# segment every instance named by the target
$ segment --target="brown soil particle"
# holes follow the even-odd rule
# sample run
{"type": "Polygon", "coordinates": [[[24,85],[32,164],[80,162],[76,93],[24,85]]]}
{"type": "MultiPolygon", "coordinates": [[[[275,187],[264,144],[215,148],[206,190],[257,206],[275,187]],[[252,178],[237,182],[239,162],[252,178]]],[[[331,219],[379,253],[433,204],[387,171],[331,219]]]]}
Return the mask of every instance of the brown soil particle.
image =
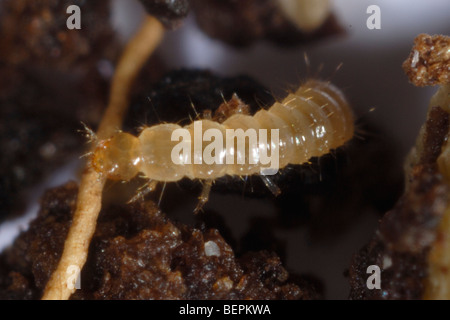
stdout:
{"type": "Polygon", "coordinates": [[[437,159],[441,153],[443,145],[447,138],[447,134],[449,129],[449,120],[450,116],[448,112],[439,107],[432,107],[428,113],[428,117],[425,124],[425,128],[434,128],[433,130],[429,129],[424,131],[423,144],[423,150],[421,156],[420,162],[431,166],[435,166],[437,159]]]}
{"type": "Polygon", "coordinates": [[[421,299],[424,293],[424,281],[427,275],[427,258],[430,248],[437,236],[437,228],[447,205],[449,189],[441,174],[437,172],[436,160],[440,153],[441,147],[449,128],[448,115],[441,108],[435,107],[430,110],[423,137],[423,146],[419,162],[411,169],[410,183],[404,194],[392,210],[386,213],[380,222],[379,230],[369,244],[353,257],[350,269],[351,299],[421,299]],[[381,269],[381,290],[371,290],[367,288],[366,282],[368,277],[367,268],[371,265],[378,265],[381,269]]]}
{"type": "Polygon", "coordinates": [[[70,0],[44,0],[38,1],[16,0],[7,0],[1,2],[0,39],[0,61],[5,61],[11,65],[17,65],[30,64],[34,66],[56,67],[61,70],[72,70],[76,66],[92,67],[92,63],[102,58],[115,58],[117,48],[114,38],[114,32],[109,23],[109,0],[89,1],[80,1],[75,4],[79,6],[82,14],[81,29],[77,30],[69,30],[66,25],[69,15],[65,10],[75,2],[70,0]]]}
{"type": "Polygon", "coordinates": [[[115,33],[109,22],[109,0],[91,1],[81,1],[77,3],[82,13],[82,28],[78,30],[69,30],[66,25],[66,21],[69,16],[65,11],[74,1],[45,0],[41,1],[5,0],[0,5],[0,94],[0,147],[4,153],[0,160],[0,219],[9,214],[21,211],[21,192],[35,184],[57,167],[68,161],[69,157],[81,152],[85,139],[78,131],[82,128],[81,121],[93,127],[99,120],[103,107],[106,103],[110,78],[113,68],[113,63],[120,49],[115,33]]]}
{"type": "Polygon", "coordinates": [[[381,221],[379,231],[370,243],[363,248],[360,252],[353,257],[350,271],[351,299],[421,299],[424,291],[423,282],[427,274],[427,257],[429,249],[436,236],[436,229],[446,205],[448,189],[440,175],[434,175],[426,171],[421,171],[415,178],[408,193],[403,196],[394,209],[388,212],[381,221]],[[370,265],[378,265],[381,269],[381,290],[369,290],[366,284],[368,276],[367,269],[370,265]]]}
{"type": "MultiPolygon", "coordinates": [[[[245,255],[240,258],[236,258],[232,249],[215,229],[211,229],[203,231],[170,221],[152,202],[139,202],[129,206],[109,206],[101,212],[96,232],[92,241],[88,260],[81,274],[81,289],[76,291],[71,299],[308,299],[317,298],[315,291],[307,285],[299,286],[288,282],[288,274],[275,254],[264,251],[245,255]]],[[[38,299],[59,258],[75,206],[77,187],[75,183],[69,183],[64,186],[48,191],[41,201],[42,208],[37,219],[32,222],[28,231],[22,233],[12,246],[0,256],[0,299],[38,299]]]]}
{"type": "Polygon", "coordinates": [[[12,247],[4,251],[0,258],[0,264],[3,268],[0,278],[0,299],[37,299],[50,276],[52,271],[56,268],[71,221],[71,214],[75,208],[76,200],[77,185],[73,182],[65,185],[64,187],[53,189],[47,192],[41,200],[42,208],[38,216],[30,225],[28,230],[24,232],[17,238],[12,247]],[[21,286],[17,285],[20,279],[21,286]]]}
{"type": "Polygon", "coordinates": [[[189,12],[190,6],[190,0],[140,0],[147,12],[152,15],[156,17],[168,28],[175,28],[181,24],[182,19],[186,17],[189,12]]]}
{"type": "Polygon", "coordinates": [[[450,83],[450,36],[436,35],[431,36],[426,34],[419,34],[414,41],[414,46],[408,58],[403,64],[403,69],[409,78],[410,82],[417,86],[425,86],[450,83]]]}
{"type": "Polygon", "coordinates": [[[213,38],[219,39],[229,44],[237,46],[243,46],[248,45],[257,40],[267,39],[279,44],[296,44],[321,38],[342,32],[333,16],[332,16],[319,28],[313,32],[306,34],[298,30],[282,13],[276,0],[248,0],[244,1],[228,0],[193,0],[192,3],[196,18],[197,23],[204,32],[213,38]]]}

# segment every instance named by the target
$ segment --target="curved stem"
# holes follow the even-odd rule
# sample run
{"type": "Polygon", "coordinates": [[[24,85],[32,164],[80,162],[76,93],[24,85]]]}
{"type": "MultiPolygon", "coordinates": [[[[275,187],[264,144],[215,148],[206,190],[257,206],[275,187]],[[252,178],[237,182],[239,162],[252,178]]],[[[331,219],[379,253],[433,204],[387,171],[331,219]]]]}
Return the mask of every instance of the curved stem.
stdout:
{"type": "MultiPolygon", "coordinates": [[[[61,258],[57,267],[47,284],[42,299],[49,300],[67,300],[75,289],[70,286],[74,275],[71,271],[76,270],[80,272],[86,261],[90,242],[95,231],[97,220],[101,207],[103,187],[107,179],[92,168],[87,166],[82,176],[77,199],[77,205],[61,258]]],[[[112,82],[109,103],[98,129],[97,135],[100,140],[110,137],[116,129],[121,127],[123,119],[128,107],[130,88],[142,67],[161,41],[163,33],[163,27],[155,18],[147,16],[139,30],[127,45],[120,59],[112,82]]]]}

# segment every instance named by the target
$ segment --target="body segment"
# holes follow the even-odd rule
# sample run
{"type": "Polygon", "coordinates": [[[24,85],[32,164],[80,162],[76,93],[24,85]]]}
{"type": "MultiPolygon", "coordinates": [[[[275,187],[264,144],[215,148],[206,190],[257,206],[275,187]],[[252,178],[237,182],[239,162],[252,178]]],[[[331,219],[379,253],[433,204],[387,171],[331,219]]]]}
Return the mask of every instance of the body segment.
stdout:
{"type": "Polygon", "coordinates": [[[267,110],[261,109],[252,116],[240,113],[232,115],[221,123],[208,119],[197,120],[183,128],[175,124],[161,124],[146,128],[136,137],[120,131],[108,140],[100,142],[92,158],[92,163],[97,170],[116,180],[129,180],[139,172],[151,180],[168,182],[177,181],[183,178],[212,180],[225,175],[249,175],[258,173],[261,168],[263,150],[270,154],[277,150],[279,159],[278,166],[282,168],[289,164],[303,164],[313,157],[319,157],[342,145],[353,137],[354,125],[352,112],[341,91],[329,83],[311,79],[280,102],[276,102],[267,110]],[[188,149],[176,154],[175,163],[172,151],[176,148],[183,149],[188,149]],[[255,144],[254,133],[267,135],[265,140],[258,136],[255,144]],[[212,156],[214,161],[204,157],[205,153],[212,156]],[[203,143],[197,144],[195,138],[200,138],[203,143]],[[271,139],[277,133],[276,140],[271,139]]]}

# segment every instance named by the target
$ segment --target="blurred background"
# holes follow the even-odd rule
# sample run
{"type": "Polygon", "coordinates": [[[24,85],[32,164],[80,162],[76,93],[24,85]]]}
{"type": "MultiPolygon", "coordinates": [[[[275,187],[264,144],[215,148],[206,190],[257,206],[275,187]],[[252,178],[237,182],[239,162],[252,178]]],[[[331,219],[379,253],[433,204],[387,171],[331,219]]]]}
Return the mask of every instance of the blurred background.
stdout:
{"type": "MultiPolygon", "coordinates": [[[[450,2],[446,0],[332,0],[333,11],[344,33],[326,38],[305,45],[279,46],[267,41],[258,41],[244,48],[236,48],[209,37],[199,29],[192,14],[187,17],[180,28],[168,32],[157,54],[168,69],[186,68],[207,69],[221,76],[249,75],[269,89],[278,98],[283,97],[288,89],[320,71],[320,77],[329,79],[344,91],[360,120],[364,119],[377,129],[373,132],[361,132],[360,135],[382,135],[390,145],[386,150],[396,171],[401,172],[404,159],[414,143],[420,127],[424,121],[428,103],[436,88],[418,88],[410,85],[401,67],[412,47],[413,40],[419,33],[450,34],[450,2]],[[378,5],[381,10],[381,30],[369,30],[365,23],[370,16],[366,11],[370,5],[378,5]],[[310,67],[305,64],[305,54],[309,57],[310,67]]],[[[348,281],[345,276],[352,254],[358,250],[372,237],[380,214],[369,209],[351,216],[353,220],[346,227],[344,232],[327,231],[329,235],[320,238],[312,237],[307,224],[289,228],[275,224],[270,232],[285,248],[285,267],[294,274],[310,274],[324,285],[324,297],[330,299],[346,299],[349,291],[348,281]]],[[[207,208],[224,219],[230,233],[237,239],[244,237],[253,221],[257,219],[273,219],[279,210],[272,199],[253,199],[248,197],[215,193],[211,195],[207,208]]],[[[46,188],[64,183],[69,179],[77,179],[76,169],[80,162],[75,159],[34,188],[26,216],[0,224],[0,249],[10,243],[20,229],[26,228],[27,221],[37,213],[39,196],[46,188]]],[[[124,43],[136,29],[144,13],[139,2],[126,0],[114,0],[111,18],[114,26],[120,33],[124,43]]],[[[172,217],[191,223],[195,220],[190,213],[179,208],[168,213],[172,217]]],[[[185,208],[195,208],[195,197],[184,204],[185,208]]],[[[171,207],[163,202],[163,210],[171,207]]]]}

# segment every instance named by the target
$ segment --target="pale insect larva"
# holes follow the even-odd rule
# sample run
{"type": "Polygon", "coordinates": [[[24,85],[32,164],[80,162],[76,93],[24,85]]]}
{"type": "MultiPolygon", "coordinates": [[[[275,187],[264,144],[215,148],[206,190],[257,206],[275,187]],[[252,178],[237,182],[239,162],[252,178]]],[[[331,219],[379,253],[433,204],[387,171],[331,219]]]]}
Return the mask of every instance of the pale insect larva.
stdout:
{"type": "MultiPolygon", "coordinates": [[[[227,129],[279,129],[279,167],[282,168],[289,164],[303,164],[313,157],[319,157],[341,146],[353,137],[354,129],[353,113],[342,92],[330,83],[317,80],[310,80],[281,101],[273,104],[268,110],[262,109],[252,115],[242,113],[242,109],[231,115],[221,123],[208,119],[197,120],[185,127],[191,133],[200,123],[203,131],[213,128],[223,132],[227,129]]],[[[152,182],[174,182],[186,177],[192,179],[201,179],[206,180],[200,201],[200,208],[207,200],[212,181],[225,175],[234,175],[245,176],[260,173],[260,164],[249,164],[248,155],[256,150],[250,150],[243,156],[246,160],[244,164],[231,164],[225,161],[208,164],[195,164],[187,159],[180,159],[179,164],[174,164],[171,157],[172,150],[180,142],[171,140],[173,131],[182,127],[176,124],[166,123],[144,128],[137,137],[125,132],[118,132],[110,138],[99,143],[91,158],[91,163],[96,170],[113,180],[129,180],[140,172],[152,182]]],[[[221,157],[225,158],[227,154],[233,154],[236,160],[238,151],[235,143],[226,147],[221,157]]],[[[270,183],[270,179],[262,175],[264,181],[273,193],[277,193],[277,187],[270,183]]],[[[266,149],[272,149],[269,144],[266,149]]]]}

